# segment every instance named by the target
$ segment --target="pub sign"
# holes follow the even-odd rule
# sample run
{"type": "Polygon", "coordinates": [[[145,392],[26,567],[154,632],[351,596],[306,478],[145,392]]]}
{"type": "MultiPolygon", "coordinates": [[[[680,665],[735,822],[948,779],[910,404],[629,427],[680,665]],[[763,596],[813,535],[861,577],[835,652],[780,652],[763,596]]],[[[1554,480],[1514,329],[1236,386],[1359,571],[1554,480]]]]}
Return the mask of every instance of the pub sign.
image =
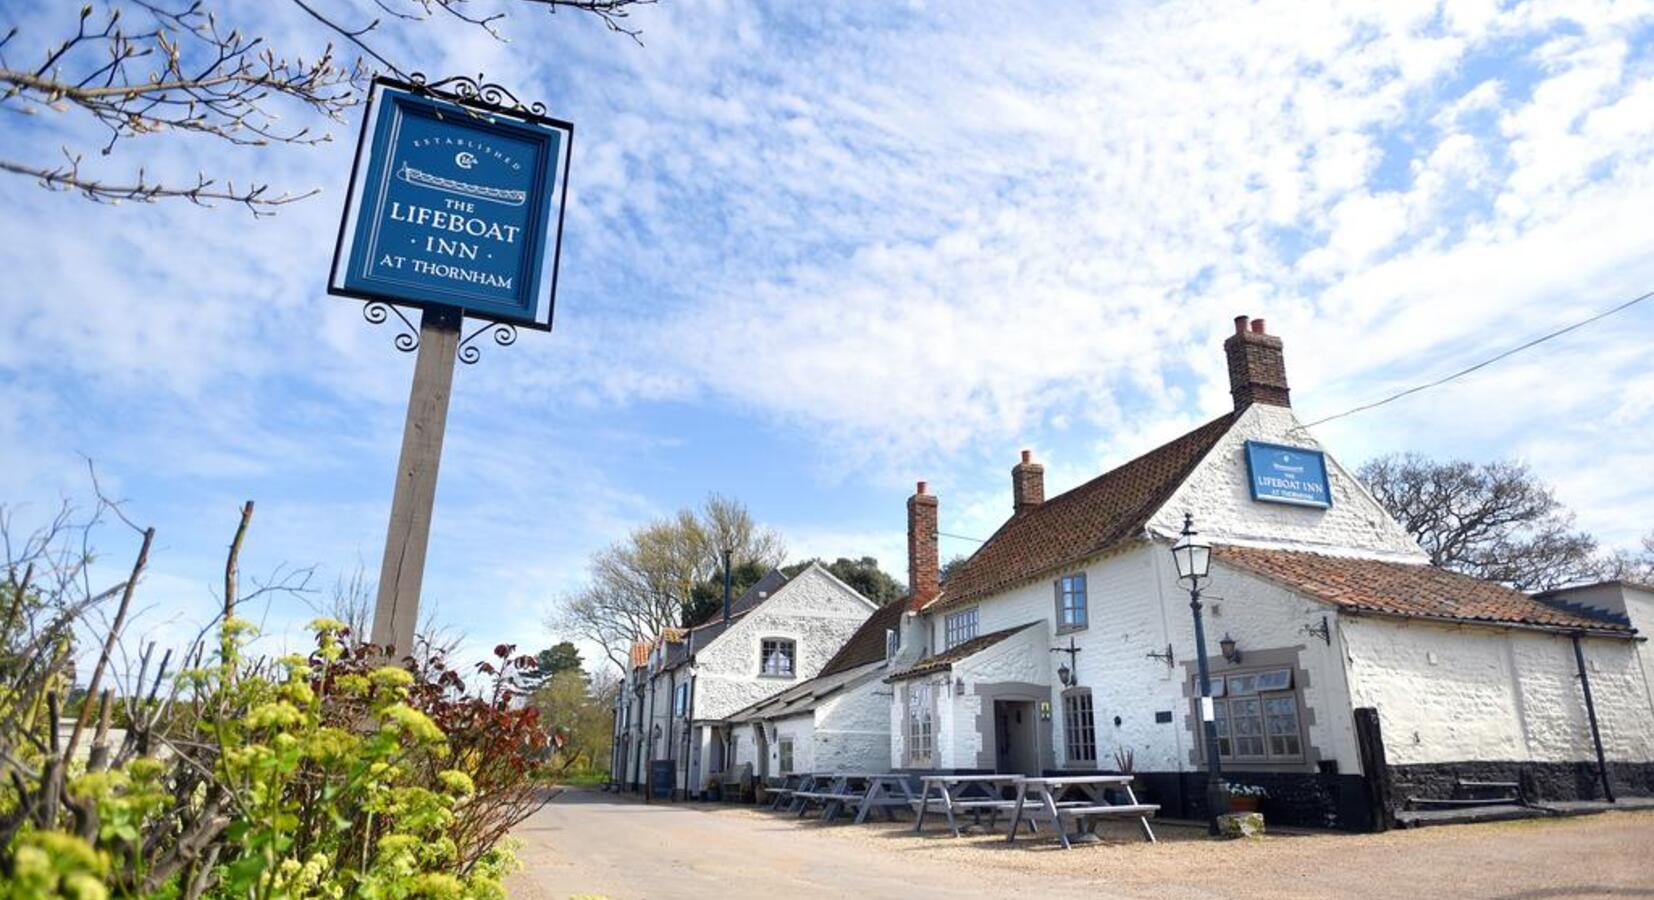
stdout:
{"type": "Polygon", "coordinates": [[[1259,501],[1323,508],[1329,508],[1332,504],[1324,455],[1321,451],[1247,440],[1245,450],[1252,499],[1259,501]]]}
{"type": "Polygon", "coordinates": [[[378,78],[370,97],[329,287],[329,293],[420,308],[446,305],[482,319],[542,330],[551,328],[572,125],[518,106],[499,106],[471,98],[435,94],[416,85],[378,78]]]}

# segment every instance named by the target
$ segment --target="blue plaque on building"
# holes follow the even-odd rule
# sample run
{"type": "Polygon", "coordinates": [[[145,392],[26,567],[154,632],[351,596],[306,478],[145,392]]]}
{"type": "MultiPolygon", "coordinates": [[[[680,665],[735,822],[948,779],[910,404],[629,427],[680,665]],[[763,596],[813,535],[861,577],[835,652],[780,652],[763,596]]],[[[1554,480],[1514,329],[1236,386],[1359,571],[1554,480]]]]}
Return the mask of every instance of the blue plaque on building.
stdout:
{"type": "Polygon", "coordinates": [[[1324,508],[1330,508],[1332,502],[1324,455],[1321,451],[1247,440],[1245,447],[1251,494],[1254,500],[1324,508]]]}
{"type": "Polygon", "coordinates": [[[493,103],[473,92],[458,97],[384,79],[375,82],[363,130],[329,288],[330,293],[421,308],[437,306],[455,307],[470,316],[537,329],[551,328],[572,125],[519,106],[493,103]]]}

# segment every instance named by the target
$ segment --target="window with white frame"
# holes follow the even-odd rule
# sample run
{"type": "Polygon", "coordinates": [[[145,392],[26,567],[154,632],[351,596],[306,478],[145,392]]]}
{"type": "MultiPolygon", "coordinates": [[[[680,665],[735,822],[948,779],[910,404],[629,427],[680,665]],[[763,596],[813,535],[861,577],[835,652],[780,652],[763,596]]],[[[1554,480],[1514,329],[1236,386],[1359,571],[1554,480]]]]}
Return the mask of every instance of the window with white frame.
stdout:
{"type": "Polygon", "coordinates": [[[947,615],[945,619],[944,638],[945,650],[978,636],[978,609],[974,607],[947,615]]]}
{"type": "Polygon", "coordinates": [[[792,678],[795,672],[795,642],[789,639],[767,638],[761,641],[761,674],[765,676],[792,678]]]}
{"type": "Polygon", "coordinates": [[[934,731],[933,686],[922,682],[909,682],[907,688],[906,754],[908,765],[912,767],[928,767],[934,765],[934,731]]]}
{"type": "Polygon", "coordinates": [[[793,773],[794,767],[794,741],[790,737],[781,739],[778,744],[779,766],[779,773],[784,775],[793,773]]]}
{"type": "Polygon", "coordinates": [[[1089,688],[1067,690],[1063,695],[1063,718],[1066,758],[1069,764],[1095,765],[1097,758],[1096,732],[1092,693],[1089,688]]]}
{"type": "Polygon", "coordinates": [[[1293,674],[1291,669],[1277,669],[1243,674],[1233,674],[1212,679],[1214,718],[1220,758],[1244,761],[1300,761],[1303,757],[1299,702],[1293,683],[1293,674]]]}
{"type": "Polygon", "coordinates": [[[1057,623],[1059,633],[1082,630],[1088,626],[1088,616],[1086,582],[1086,575],[1082,572],[1060,577],[1055,583],[1057,623]]]}
{"type": "Polygon", "coordinates": [[[690,682],[684,681],[677,684],[675,690],[674,709],[675,715],[682,717],[687,715],[690,691],[690,682]]]}

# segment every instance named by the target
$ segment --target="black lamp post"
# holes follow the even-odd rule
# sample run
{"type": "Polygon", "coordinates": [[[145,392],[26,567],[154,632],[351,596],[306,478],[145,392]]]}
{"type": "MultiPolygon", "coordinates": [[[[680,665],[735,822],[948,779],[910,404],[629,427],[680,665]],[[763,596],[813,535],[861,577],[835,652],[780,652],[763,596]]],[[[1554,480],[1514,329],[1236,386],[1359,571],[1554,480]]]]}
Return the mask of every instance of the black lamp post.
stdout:
{"type": "Polygon", "coordinates": [[[1209,574],[1210,544],[1198,538],[1193,526],[1192,515],[1186,514],[1181,538],[1171,549],[1177,569],[1179,579],[1189,584],[1201,697],[1200,716],[1205,742],[1208,774],[1207,787],[1207,804],[1209,812],[1209,835],[1219,834],[1218,817],[1227,812],[1227,797],[1223,788],[1205,642],[1199,584],[1209,574]]]}

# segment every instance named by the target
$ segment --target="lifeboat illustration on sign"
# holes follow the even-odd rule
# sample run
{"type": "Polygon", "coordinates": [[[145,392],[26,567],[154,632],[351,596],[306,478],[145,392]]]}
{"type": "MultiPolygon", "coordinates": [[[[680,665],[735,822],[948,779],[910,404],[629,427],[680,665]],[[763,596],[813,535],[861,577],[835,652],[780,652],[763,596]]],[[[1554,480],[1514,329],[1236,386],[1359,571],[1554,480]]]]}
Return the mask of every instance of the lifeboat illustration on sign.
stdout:
{"type": "Polygon", "coordinates": [[[435,175],[415,168],[404,161],[397,175],[403,180],[411,184],[469,198],[499,203],[510,206],[522,206],[526,201],[527,191],[491,187],[464,182],[435,175]]]}

